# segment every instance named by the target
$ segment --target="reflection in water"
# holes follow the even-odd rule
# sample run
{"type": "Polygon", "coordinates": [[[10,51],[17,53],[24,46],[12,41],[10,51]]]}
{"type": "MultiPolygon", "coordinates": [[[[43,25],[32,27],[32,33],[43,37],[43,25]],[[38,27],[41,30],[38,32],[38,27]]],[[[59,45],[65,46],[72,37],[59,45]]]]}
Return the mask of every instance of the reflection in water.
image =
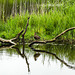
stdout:
{"type": "Polygon", "coordinates": [[[16,48],[16,50],[21,57],[24,58],[25,58],[28,69],[28,72],[30,72],[30,69],[28,61],[26,56],[24,52],[24,48],[26,48],[24,46],[26,45],[23,45],[23,53],[20,53],[22,52],[18,49],[20,48],[13,47],[15,50],[16,48]]]}
{"type": "MultiPolygon", "coordinates": [[[[28,46],[28,44],[27,45],[26,44],[25,45],[23,44],[23,45],[21,45],[21,48],[19,44],[18,46],[11,46],[11,47],[1,47],[0,50],[2,49],[2,50],[6,50],[8,54],[9,53],[9,54],[11,53],[11,54],[15,54],[16,53],[16,54],[18,53],[22,58],[25,59],[27,65],[28,71],[30,73],[30,71],[32,71],[32,68],[31,66],[33,62],[33,66],[38,66],[38,65],[34,64],[35,62],[32,60],[31,55],[34,56],[34,60],[36,61],[37,60],[37,62],[36,63],[38,63],[38,60],[40,61],[39,59],[42,56],[42,53],[44,53],[46,57],[47,55],[51,57],[52,56],[54,58],[54,61],[56,59],[60,61],[60,63],[63,63],[65,66],[67,66],[68,68],[73,69],[75,70],[75,67],[71,65],[69,65],[70,64],[64,61],[64,59],[62,60],[62,58],[60,58],[58,54],[60,54],[61,57],[61,54],[60,53],[62,53],[64,58],[66,56],[63,54],[63,51],[64,51],[64,53],[66,53],[65,51],[65,49],[68,49],[66,51],[69,50],[67,53],[67,55],[70,54],[71,55],[71,57],[75,55],[73,54],[74,52],[73,51],[74,51],[75,48],[74,48],[74,46],[71,46],[71,47],[70,46],[66,46],[65,47],[61,45],[61,46],[56,46],[55,47],[50,45],[50,44],[45,46],[44,45],[36,46],[36,48],[30,47],[32,49],[28,51],[28,50],[26,50],[27,47],[29,49],[27,46],[28,46]],[[55,53],[54,49],[56,49],[57,53],[55,53]],[[27,59],[30,58],[31,62],[27,59]],[[37,49],[35,49],[39,47],[40,50],[37,49]],[[8,48],[9,49],[9,51],[5,49],[8,48]],[[30,56],[27,56],[27,54],[30,55],[30,56]],[[68,47],[70,47],[69,49],[68,47]],[[12,48],[12,50],[10,48],[12,48]],[[42,51],[41,49],[43,49],[42,51]],[[40,48],[40,47],[42,47],[40,48]],[[45,47],[43,48],[43,47],[45,47]],[[65,48],[63,49],[63,48],[65,48]],[[49,49],[47,50],[47,49],[49,49]],[[70,49],[72,49],[70,50],[70,49]],[[29,52],[29,51],[31,51],[29,52]],[[69,51],[71,51],[69,52],[69,51]],[[31,70],[30,69],[31,68],[31,70]],[[61,46],[62,46],[62,47],[61,46]],[[61,50],[60,50],[61,49],[61,50]],[[15,51],[14,51],[15,50],[15,51]],[[52,51],[52,52],[51,52],[52,51]],[[34,53],[33,53],[34,52],[34,53]],[[72,52],[73,52],[73,53],[72,52]],[[72,54],[72,55],[71,54],[72,54]],[[38,60],[37,60],[38,59],[38,60]],[[29,64],[30,63],[30,64],[29,64]]],[[[74,60],[74,58],[72,59],[72,61],[70,60],[72,62],[74,60]]],[[[41,66],[41,63],[39,64],[41,66]]],[[[37,71],[37,68],[35,67],[37,71]]],[[[44,66],[43,68],[45,68],[44,66]]],[[[45,58],[45,57],[43,56],[45,58]]],[[[67,57],[68,58],[68,56],[67,57]]],[[[48,57],[47,57],[49,59],[48,57]]],[[[46,61],[47,62],[47,60],[46,61]]],[[[70,62],[68,61],[68,62],[70,62]]],[[[52,67],[54,67],[52,66],[52,67]]],[[[39,67],[38,68],[39,69],[39,67]]],[[[35,47],[35,46],[34,46],[35,47]]],[[[25,63],[24,63],[25,64],[25,63]]],[[[46,63],[47,64],[47,63],[46,63]]],[[[21,66],[22,66],[22,65],[21,66]]],[[[56,66],[56,65],[55,65],[56,66]]],[[[54,69],[54,68],[53,69],[54,69]]],[[[34,70],[35,71],[35,70],[34,70]]]]}
{"type": "Polygon", "coordinates": [[[34,59],[36,62],[37,59],[40,55],[40,53],[36,53],[35,55],[34,53],[34,59]]]}
{"type": "MultiPolygon", "coordinates": [[[[3,18],[4,16],[5,19],[11,15],[14,16],[18,13],[21,15],[21,14],[26,12],[27,11],[30,13],[34,12],[38,13],[39,12],[40,13],[47,12],[53,7],[54,7],[53,3],[55,2],[56,7],[60,7],[62,4],[63,3],[57,4],[60,2],[56,0],[0,0],[0,18],[3,18]]],[[[62,1],[63,0],[61,0],[61,1],[62,1]]]]}
{"type": "Polygon", "coordinates": [[[13,48],[11,49],[16,49],[17,52],[23,59],[24,57],[28,68],[28,72],[30,72],[29,64],[26,56],[24,52],[24,47],[25,48],[24,46],[26,45],[23,45],[23,49],[22,52],[23,50],[22,54],[21,51],[18,49],[20,48],[18,48],[13,45],[11,46],[7,46],[3,47],[5,46],[0,46],[0,50],[8,49],[13,48]]]}
{"type": "Polygon", "coordinates": [[[34,48],[30,46],[30,47],[33,51],[46,53],[49,54],[50,54],[56,58],[58,60],[64,64],[68,67],[72,69],[75,69],[75,67],[70,65],[63,60],[59,58],[56,54],[49,52],[45,50],[37,50],[34,48]]]}

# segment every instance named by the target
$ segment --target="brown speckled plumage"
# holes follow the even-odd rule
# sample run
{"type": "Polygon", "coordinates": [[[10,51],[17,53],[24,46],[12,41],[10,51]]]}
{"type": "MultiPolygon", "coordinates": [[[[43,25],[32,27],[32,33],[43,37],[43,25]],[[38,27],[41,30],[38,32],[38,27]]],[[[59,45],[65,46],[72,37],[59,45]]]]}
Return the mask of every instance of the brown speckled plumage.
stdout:
{"type": "Polygon", "coordinates": [[[40,36],[36,35],[36,32],[34,35],[34,39],[36,40],[40,39],[40,36]]]}

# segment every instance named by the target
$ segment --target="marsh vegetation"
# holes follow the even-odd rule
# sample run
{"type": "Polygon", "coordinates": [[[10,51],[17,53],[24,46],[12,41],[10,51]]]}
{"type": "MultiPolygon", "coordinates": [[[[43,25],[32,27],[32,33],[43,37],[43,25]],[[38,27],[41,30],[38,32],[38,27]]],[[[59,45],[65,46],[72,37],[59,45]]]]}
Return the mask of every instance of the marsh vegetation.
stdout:
{"type": "Polygon", "coordinates": [[[62,74],[66,75],[64,73],[71,74],[73,73],[75,69],[74,65],[75,65],[75,45],[75,0],[0,0],[0,63],[1,75],[6,75],[6,74],[10,75],[9,73],[17,75],[18,72],[18,75],[28,75],[28,72],[31,72],[31,75],[37,75],[35,74],[42,75],[51,75],[49,74],[55,75],[57,75],[53,73],[58,73],[56,74],[60,75],[63,69],[64,72],[62,74]],[[19,40],[21,40],[14,46],[12,45],[11,47],[7,44],[6,43],[4,48],[4,43],[9,42],[13,43],[14,45],[14,42],[10,42],[13,40],[18,38],[20,38],[19,40]],[[35,32],[37,36],[40,36],[40,40],[39,41],[35,41],[34,36],[35,32]],[[53,39],[58,41],[48,43],[46,43],[53,39]],[[18,37],[20,32],[24,33],[19,37],[18,37]],[[67,29],[71,29],[68,31],[65,32],[67,33],[64,33],[65,30],[69,30],[67,29]],[[36,44],[40,42],[42,44],[36,44]],[[62,35],[60,37],[60,34],[64,34],[62,35]],[[10,71],[9,72],[6,70],[10,70],[10,71]],[[22,30],[24,31],[26,32],[22,32],[22,30]],[[1,46],[1,42],[3,43],[1,46]],[[30,19],[27,18],[30,17],[30,19]],[[20,62],[21,64],[21,65],[19,64],[20,62]],[[48,65],[48,66],[45,65],[49,64],[48,65]],[[10,68],[11,68],[12,68],[11,71],[10,68]],[[40,64],[40,68],[39,66],[40,64]],[[7,67],[8,69],[6,69],[7,67]],[[18,71],[17,69],[18,67],[18,71]],[[8,59],[10,60],[7,60],[8,59]],[[49,66],[51,67],[48,67],[49,66]],[[12,72],[13,71],[15,72],[12,72]]]}
{"type": "MultiPolygon", "coordinates": [[[[14,37],[23,29],[24,29],[27,22],[27,19],[30,15],[30,19],[27,34],[26,32],[25,39],[28,40],[34,40],[33,36],[36,31],[37,33],[41,38],[41,40],[48,40],[53,38],[60,33],[65,30],[71,27],[74,27],[75,23],[75,12],[74,14],[75,10],[75,2],[72,0],[64,0],[66,1],[62,0],[38,0],[34,1],[30,0],[21,0],[23,1],[18,0],[12,1],[14,0],[2,0],[4,1],[0,1],[0,9],[1,7],[0,16],[1,16],[0,23],[0,37],[7,39],[10,39],[14,37]],[[10,9],[9,7],[10,5],[10,9]]],[[[64,39],[69,39],[71,40],[75,38],[74,31],[75,33],[75,30],[71,30],[73,31],[70,31],[65,34],[61,37],[59,38],[64,39]]]]}

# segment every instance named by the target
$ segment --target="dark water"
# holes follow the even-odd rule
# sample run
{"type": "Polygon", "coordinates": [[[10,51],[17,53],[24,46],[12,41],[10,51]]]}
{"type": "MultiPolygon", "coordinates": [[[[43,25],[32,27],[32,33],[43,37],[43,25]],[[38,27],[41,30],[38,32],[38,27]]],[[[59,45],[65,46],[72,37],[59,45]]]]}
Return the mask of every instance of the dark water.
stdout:
{"type": "Polygon", "coordinates": [[[30,48],[30,46],[29,48],[27,43],[25,46],[21,45],[19,45],[15,47],[10,48],[6,47],[1,47],[0,50],[0,75],[74,75],[75,73],[75,66],[74,68],[75,64],[75,45],[64,45],[58,44],[60,45],[55,44],[39,45],[34,45],[34,46],[30,48]]]}
{"type": "Polygon", "coordinates": [[[20,16],[23,12],[24,14],[28,11],[31,15],[32,12],[39,13],[47,12],[53,7],[54,7],[53,3],[56,3],[54,4],[58,7],[62,4],[62,0],[0,0],[0,19],[6,20],[5,19],[9,17],[11,16],[9,15],[15,16],[16,14],[20,14],[20,16]],[[59,3],[60,3],[60,4],[59,5],[59,3]]]}

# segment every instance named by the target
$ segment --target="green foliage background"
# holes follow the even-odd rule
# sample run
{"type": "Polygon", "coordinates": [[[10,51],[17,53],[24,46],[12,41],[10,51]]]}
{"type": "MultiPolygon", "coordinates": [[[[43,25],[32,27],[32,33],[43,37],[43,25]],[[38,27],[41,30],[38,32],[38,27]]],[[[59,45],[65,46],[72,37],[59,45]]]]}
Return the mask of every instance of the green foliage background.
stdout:
{"type": "MultiPolygon", "coordinates": [[[[34,40],[34,38],[33,38],[35,31],[37,34],[38,35],[42,38],[39,40],[48,40],[52,39],[63,31],[68,28],[73,27],[75,26],[75,2],[72,0],[73,1],[69,0],[71,1],[65,1],[65,4],[63,1],[65,0],[61,1],[59,1],[59,3],[61,2],[62,5],[58,7],[54,4],[55,5],[51,8],[47,10],[49,11],[47,12],[44,11],[45,7],[43,5],[43,12],[41,13],[37,12],[37,13],[34,11],[30,14],[27,10],[26,13],[22,13],[20,16],[18,13],[14,16],[12,16],[12,13],[9,18],[6,18],[6,21],[5,21],[1,19],[0,22],[0,36],[1,38],[10,39],[14,37],[23,29],[25,29],[27,22],[27,18],[30,16],[29,24],[27,32],[25,35],[25,39],[28,40],[34,40]]],[[[73,31],[70,31],[62,36],[60,39],[75,39],[75,30],[71,30],[73,31]]],[[[12,4],[12,1],[13,0],[9,0],[9,2],[11,1],[12,4]]],[[[19,1],[21,0],[17,0],[19,1]]]]}

